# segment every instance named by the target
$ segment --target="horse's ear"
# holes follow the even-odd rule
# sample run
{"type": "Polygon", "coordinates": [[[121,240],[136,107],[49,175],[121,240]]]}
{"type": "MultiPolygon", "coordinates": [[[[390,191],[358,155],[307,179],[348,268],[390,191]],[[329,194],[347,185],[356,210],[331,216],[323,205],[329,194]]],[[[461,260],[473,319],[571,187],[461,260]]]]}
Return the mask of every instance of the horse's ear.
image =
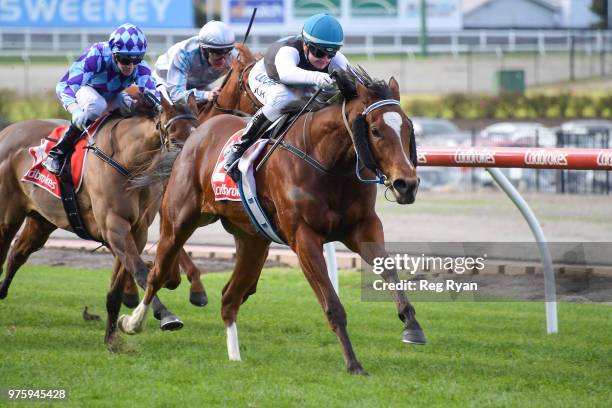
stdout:
{"type": "Polygon", "coordinates": [[[366,87],[358,81],[356,81],[356,86],[357,94],[360,98],[365,100],[367,101],[369,97],[369,92],[367,87],[366,87]]]}
{"type": "Polygon", "coordinates": [[[187,99],[187,104],[190,110],[194,113],[198,112],[197,102],[194,94],[192,93],[190,93],[187,99]]]}
{"type": "Polygon", "coordinates": [[[171,106],[171,105],[170,101],[166,98],[166,96],[165,92],[160,92],[160,101],[162,108],[164,111],[168,111],[171,106]]]}
{"type": "Polygon", "coordinates": [[[391,77],[389,81],[389,85],[393,99],[400,101],[400,96],[399,85],[397,81],[394,77],[391,77]]]}

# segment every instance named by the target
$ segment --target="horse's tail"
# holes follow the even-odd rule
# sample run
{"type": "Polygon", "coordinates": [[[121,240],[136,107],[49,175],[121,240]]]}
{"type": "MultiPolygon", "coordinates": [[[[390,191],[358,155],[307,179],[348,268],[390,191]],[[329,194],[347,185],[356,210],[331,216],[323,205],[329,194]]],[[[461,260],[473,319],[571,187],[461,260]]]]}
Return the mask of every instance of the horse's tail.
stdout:
{"type": "Polygon", "coordinates": [[[170,175],[175,161],[181,151],[182,145],[178,145],[170,150],[162,153],[145,169],[132,175],[129,181],[128,189],[132,190],[150,187],[157,184],[166,182],[170,175]]]}

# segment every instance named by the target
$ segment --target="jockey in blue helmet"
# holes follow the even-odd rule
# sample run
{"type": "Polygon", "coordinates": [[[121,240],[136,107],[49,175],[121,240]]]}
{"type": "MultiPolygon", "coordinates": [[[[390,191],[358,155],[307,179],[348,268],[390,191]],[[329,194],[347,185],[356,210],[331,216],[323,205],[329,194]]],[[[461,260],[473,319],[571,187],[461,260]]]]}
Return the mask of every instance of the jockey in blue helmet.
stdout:
{"type": "Polygon", "coordinates": [[[72,116],[71,124],[58,143],[52,148],[42,165],[49,171],[56,174],[60,172],[63,160],[79,137],[86,126],[107,111],[119,108],[122,115],[126,116],[130,114],[133,101],[124,90],[135,82],[141,93],[150,92],[160,95],[155,88],[156,84],[150,69],[143,60],[147,49],[147,40],[142,30],[132,24],[125,23],[111,33],[108,41],[93,44],[72,64],[68,71],[56,86],[56,93],[65,108],[72,116]]]}
{"type": "Polygon", "coordinates": [[[329,74],[336,70],[345,70],[349,64],[345,56],[339,52],[344,40],[343,30],[337,19],[327,14],[316,14],[305,21],[301,35],[284,38],[270,46],[263,59],[257,62],[249,74],[249,86],[263,105],[248,124],[240,140],[232,146],[226,157],[224,167],[235,181],[238,177],[237,162],[247,148],[255,142],[262,131],[281,116],[281,110],[290,103],[316,87],[327,89],[334,87],[334,81],[329,74]]]}

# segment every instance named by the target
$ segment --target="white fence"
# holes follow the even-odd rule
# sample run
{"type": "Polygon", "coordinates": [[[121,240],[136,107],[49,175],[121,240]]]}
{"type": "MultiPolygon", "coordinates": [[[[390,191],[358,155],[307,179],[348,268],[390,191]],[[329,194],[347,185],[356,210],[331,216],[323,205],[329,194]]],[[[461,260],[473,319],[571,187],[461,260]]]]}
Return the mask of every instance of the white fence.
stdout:
{"type": "MultiPolygon", "coordinates": [[[[432,53],[448,53],[456,55],[461,53],[472,52],[482,53],[487,52],[525,52],[545,54],[551,52],[568,52],[572,50],[587,53],[603,53],[612,50],[612,31],[533,30],[465,30],[452,32],[429,32],[428,51],[432,53]]],[[[35,56],[63,55],[80,52],[92,43],[107,39],[108,30],[92,29],[69,30],[71,29],[0,28],[0,55],[35,56]]],[[[420,51],[419,34],[413,31],[397,32],[347,33],[343,50],[348,54],[364,54],[372,56],[376,54],[415,54],[420,51]]],[[[152,53],[158,54],[163,52],[176,42],[195,34],[197,30],[146,30],[152,53]]],[[[264,34],[255,32],[250,35],[249,44],[256,52],[265,49],[270,43],[283,36],[293,34],[280,32],[276,35],[264,34]]]]}

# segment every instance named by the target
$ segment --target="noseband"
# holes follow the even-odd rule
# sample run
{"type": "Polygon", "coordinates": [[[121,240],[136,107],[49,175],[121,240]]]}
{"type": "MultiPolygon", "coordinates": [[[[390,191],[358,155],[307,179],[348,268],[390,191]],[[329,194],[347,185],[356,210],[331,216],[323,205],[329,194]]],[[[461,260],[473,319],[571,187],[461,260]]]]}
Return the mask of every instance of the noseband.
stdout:
{"type": "MultiPolygon", "coordinates": [[[[387,178],[379,167],[378,163],[374,159],[367,140],[361,141],[356,139],[346,117],[346,100],[344,100],[342,104],[342,116],[345,127],[351,137],[355,151],[357,156],[355,173],[358,179],[363,182],[369,184],[383,184],[388,186],[388,182],[387,178]],[[365,179],[360,175],[361,170],[359,166],[360,161],[368,168],[375,172],[377,178],[371,179],[365,179]]],[[[395,105],[400,106],[400,101],[393,99],[385,99],[374,103],[365,108],[360,115],[362,120],[367,123],[365,119],[366,115],[381,107],[388,105],[395,105]]]]}

